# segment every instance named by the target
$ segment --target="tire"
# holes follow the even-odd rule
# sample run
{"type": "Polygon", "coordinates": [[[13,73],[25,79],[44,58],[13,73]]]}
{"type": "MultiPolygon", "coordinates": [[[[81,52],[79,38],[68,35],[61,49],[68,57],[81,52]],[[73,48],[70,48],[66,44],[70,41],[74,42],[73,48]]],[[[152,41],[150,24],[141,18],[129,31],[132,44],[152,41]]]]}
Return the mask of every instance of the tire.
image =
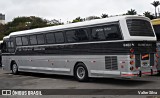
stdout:
{"type": "Polygon", "coordinates": [[[17,75],[18,73],[18,67],[16,63],[13,63],[12,66],[12,74],[17,75]]]}
{"type": "Polygon", "coordinates": [[[82,63],[78,63],[76,67],[75,66],[74,74],[75,78],[80,82],[84,82],[88,80],[88,71],[86,66],[82,63]]]}

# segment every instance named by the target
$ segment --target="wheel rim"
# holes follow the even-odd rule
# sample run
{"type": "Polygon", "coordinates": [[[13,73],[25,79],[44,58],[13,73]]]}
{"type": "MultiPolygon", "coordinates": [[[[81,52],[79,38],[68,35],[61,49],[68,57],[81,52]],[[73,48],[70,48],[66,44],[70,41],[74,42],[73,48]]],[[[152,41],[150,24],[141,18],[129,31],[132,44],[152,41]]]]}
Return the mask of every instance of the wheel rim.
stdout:
{"type": "Polygon", "coordinates": [[[15,64],[13,64],[13,70],[12,68],[14,74],[15,73],[17,72],[17,65],[15,64]]]}
{"type": "Polygon", "coordinates": [[[77,75],[79,79],[83,79],[85,76],[85,69],[82,67],[78,67],[77,70],[77,75]]]}

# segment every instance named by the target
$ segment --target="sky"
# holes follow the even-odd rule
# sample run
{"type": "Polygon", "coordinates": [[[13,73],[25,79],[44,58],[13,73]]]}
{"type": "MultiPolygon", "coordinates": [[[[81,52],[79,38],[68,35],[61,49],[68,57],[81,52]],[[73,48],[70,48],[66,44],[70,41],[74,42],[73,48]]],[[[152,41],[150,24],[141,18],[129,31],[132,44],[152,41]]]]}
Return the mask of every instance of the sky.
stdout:
{"type": "Polygon", "coordinates": [[[127,11],[131,9],[135,9],[137,12],[137,13],[142,15],[145,11],[148,11],[154,13],[154,7],[150,4],[155,0],[0,0],[0,13],[2,13],[6,15],[6,22],[12,21],[15,17],[22,16],[37,16],[46,19],[50,20],[55,19],[60,20],[63,22],[71,21],[72,20],[79,16],[83,18],[90,16],[100,16],[103,14],[102,13],[110,15],[117,15],[126,13],[127,11]]]}

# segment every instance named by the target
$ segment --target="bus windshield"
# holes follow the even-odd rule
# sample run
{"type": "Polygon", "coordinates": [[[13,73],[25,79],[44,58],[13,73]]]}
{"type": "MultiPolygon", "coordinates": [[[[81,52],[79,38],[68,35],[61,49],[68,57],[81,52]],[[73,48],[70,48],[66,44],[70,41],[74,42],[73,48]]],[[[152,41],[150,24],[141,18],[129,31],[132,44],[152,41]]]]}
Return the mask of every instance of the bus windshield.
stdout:
{"type": "Polygon", "coordinates": [[[149,21],[137,19],[128,19],[127,22],[128,29],[131,36],[145,36],[154,37],[154,35],[153,30],[149,21]]]}

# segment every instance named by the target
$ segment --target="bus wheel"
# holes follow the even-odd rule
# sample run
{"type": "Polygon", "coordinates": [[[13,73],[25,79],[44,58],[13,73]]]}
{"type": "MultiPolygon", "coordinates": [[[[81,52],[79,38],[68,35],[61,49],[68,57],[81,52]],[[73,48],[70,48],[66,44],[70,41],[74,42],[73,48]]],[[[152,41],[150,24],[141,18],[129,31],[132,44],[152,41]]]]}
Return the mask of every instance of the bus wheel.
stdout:
{"type": "Polygon", "coordinates": [[[14,75],[18,74],[18,67],[16,63],[13,63],[12,66],[12,72],[14,75]]]}
{"type": "Polygon", "coordinates": [[[75,76],[78,81],[82,82],[87,81],[88,77],[88,72],[86,67],[83,63],[79,63],[79,65],[78,63],[75,69],[75,76]]]}

